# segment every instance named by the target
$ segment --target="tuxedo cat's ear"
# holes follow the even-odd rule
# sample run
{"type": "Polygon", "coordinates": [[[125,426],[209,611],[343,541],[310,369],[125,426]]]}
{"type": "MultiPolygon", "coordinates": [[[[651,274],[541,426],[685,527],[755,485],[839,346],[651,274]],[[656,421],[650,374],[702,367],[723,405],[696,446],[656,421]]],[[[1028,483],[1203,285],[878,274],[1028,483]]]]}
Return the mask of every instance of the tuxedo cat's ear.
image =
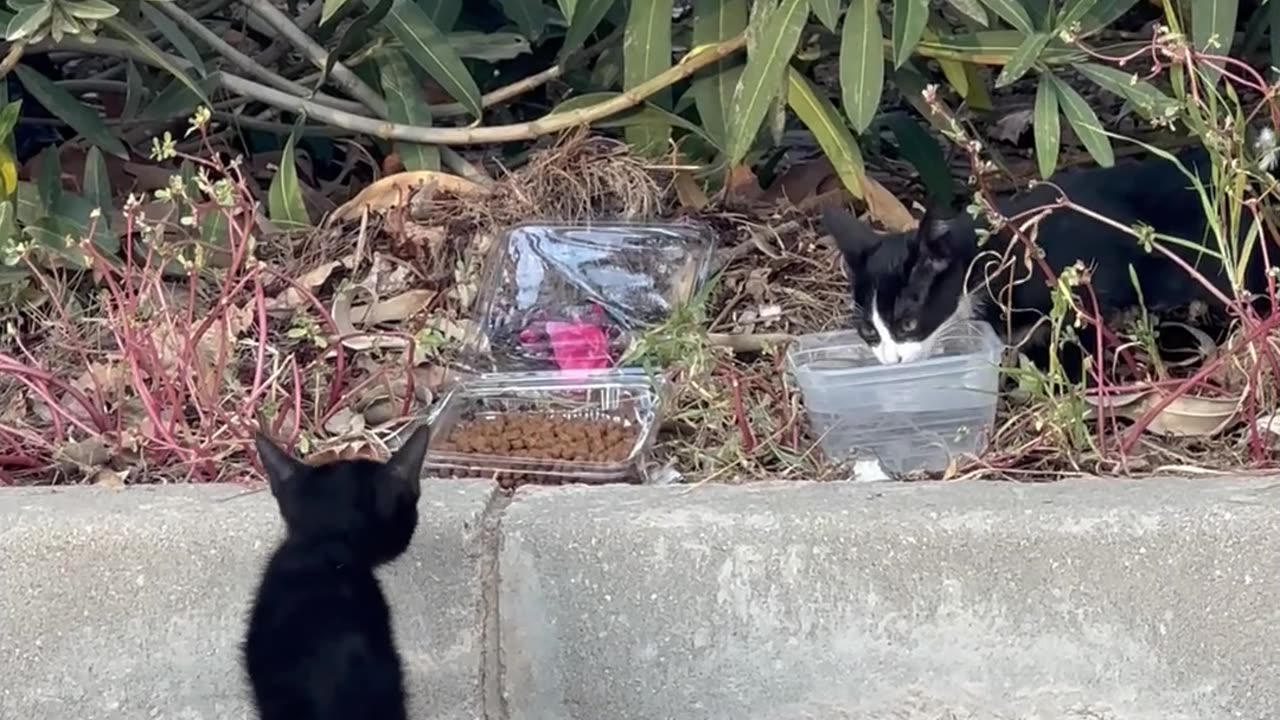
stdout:
{"type": "MultiPolygon", "coordinates": [[[[429,426],[425,423],[418,427],[392,455],[387,462],[388,469],[398,478],[404,480],[416,481],[420,479],[423,463],[429,442],[430,433],[429,426]]],[[[414,481],[414,486],[417,487],[418,483],[414,481]]]]}
{"type": "Polygon", "coordinates": [[[262,432],[258,431],[255,436],[255,444],[259,458],[267,475],[273,495],[279,495],[280,491],[289,480],[306,466],[278,446],[262,432]]]}
{"type": "Polygon", "coordinates": [[[833,238],[838,249],[850,262],[857,263],[881,242],[881,237],[871,227],[860,221],[850,213],[842,208],[828,206],[822,211],[821,222],[824,228],[833,238]]]}
{"type": "Polygon", "coordinates": [[[917,232],[922,258],[939,269],[943,268],[951,262],[954,250],[949,238],[951,232],[950,221],[943,212],[933,209],[929,209],[921,220],[917,232]]]}

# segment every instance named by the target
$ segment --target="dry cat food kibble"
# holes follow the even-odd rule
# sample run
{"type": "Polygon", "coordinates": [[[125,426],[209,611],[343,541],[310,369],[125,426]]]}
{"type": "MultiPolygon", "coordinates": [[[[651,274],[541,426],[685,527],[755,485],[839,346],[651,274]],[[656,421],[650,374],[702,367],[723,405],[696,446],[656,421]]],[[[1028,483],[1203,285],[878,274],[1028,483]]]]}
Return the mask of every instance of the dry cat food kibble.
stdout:
{"type": "MultiPolygon", "coordinates": [[[[638,438],[638,429],[617,418],[603,417],[597,418],[558,416],[534,412],[519,412],[509,414],[465,420],[453,428],[437,448],[439,452],[527,459],[537,461],[539,473],[520,472],[515,470],[498,472],[498,478],[504,486],[510,487],[523,481],[572,481],[573,465],[579,463],[621,463],[627,460],[638,438]],[[540,473],[551,473],[551,478],[540,473]]],[[[473,474],[454,470],[453,475],[473,474]]]]}

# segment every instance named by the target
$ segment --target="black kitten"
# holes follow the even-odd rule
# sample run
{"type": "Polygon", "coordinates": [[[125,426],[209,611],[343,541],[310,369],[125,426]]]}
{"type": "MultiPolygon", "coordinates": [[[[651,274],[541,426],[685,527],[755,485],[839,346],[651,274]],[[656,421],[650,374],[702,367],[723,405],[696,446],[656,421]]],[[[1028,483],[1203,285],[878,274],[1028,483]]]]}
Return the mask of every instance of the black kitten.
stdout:
{"type": "MultiPolygon", "coordinates": [[[[1014,238],[1007,229],[993,235],[980,247],[979,230],[987,226],[966,215],[947,220],[930,211],[915,231],[893,234],[879,234],[842,209],[826,210],[822,221],[843,255],[850,271],[857,329],[883,364],[908,362],[928,355],[934,344],[954,320],[972,318],[988,322],[1009,341],[1018,342],[1051,310],[1052,295],[1039,268],[1024,266],[1021,246],[1011,249],[1012,263],[1000,263],[1014,238]]],[[[1105,317],[1139,306],[1140,298],[1130,276],[1130,266],[1139,280],[1142,302],[1153,312],[1185,307],[1195,301],[1221,306],[1212,293],[1159,251],[1146,252],[1134,236],[1070,209],[1058,209],[1040,222],[1036,241],[1055,277],[1079,260],[1092,271],[1092,285],[1105,317]]],[[[1196,187],[1176,165],[1159,157],[1109,168],[1061,171],[1050,179],[1072,201],[1123,226],[1147,225],[1157,232],[1216,250],[1196,187]]],[[[1162,243],[1230,296],[1228,280],[1218,259],[1181,245],[1162,243]]],[[[1056,202],[1060,194],[1051,185],[1042,185],[996,204],[1006,218],[1056,202]]],[[[1202,147],[1181,152],[1177,159],[1207,187],[1210,175],[1209,159],[1202,147]]],[[[1257,293],[1266,287],[1261,251],[1256,249],[1248,267],[1247,287],[1257,293]]]]}
{"type": "Polygon", "coordinates": [[[267,564],[250,617],[243,658],[261,720],[351,720],[355,718],[406,719],[406,702],[400,659],[394,647],[388,607],[373,569],[396,558],[406,549],[417,526],[421,468],[430,432],[423,424],[385,464],[358,458],[313,467],[296,460],[260,433],[255,443],[286,526],[286,537],[267,564]]]}

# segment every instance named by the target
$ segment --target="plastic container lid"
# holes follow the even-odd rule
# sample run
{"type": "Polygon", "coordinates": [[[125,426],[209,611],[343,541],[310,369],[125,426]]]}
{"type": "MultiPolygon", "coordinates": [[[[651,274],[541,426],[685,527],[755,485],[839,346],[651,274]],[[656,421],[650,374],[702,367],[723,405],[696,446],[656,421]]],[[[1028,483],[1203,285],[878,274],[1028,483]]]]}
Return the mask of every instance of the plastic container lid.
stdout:
{"type": "Polygon", "coordinates": [[[499,238],[487,264],[476,307],[474,332],[468,337],[460,360],[477,373],[600,369],[614,367],[631,342],[633,333],[663,323],[679,305],[689,302],[706,279],[715,241],[707,227],[689,224],[647,224],[612,222],[586,225],[523,224],[510,229],[499,238]]]}

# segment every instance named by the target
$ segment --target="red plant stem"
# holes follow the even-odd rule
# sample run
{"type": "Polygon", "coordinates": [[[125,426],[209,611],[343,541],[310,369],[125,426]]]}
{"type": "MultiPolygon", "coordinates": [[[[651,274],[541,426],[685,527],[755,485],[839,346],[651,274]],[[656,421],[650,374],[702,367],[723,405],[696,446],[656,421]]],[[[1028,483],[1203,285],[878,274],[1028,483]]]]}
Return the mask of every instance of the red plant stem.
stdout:
{"type": "Polygon", "coordinates": [[[730,366],[725,369],[729,377],[732,402],[735,418],[742,440],[744,448],[744,454],[749,455],[753,453],[756,447],[756,441],[745,412],[739,380],[735,370],[730,366]]]}
{"type": "MultiPolygon", "coordinates": [[[[339,337],[341,331],[324,306],[310,290],[291,278],[271,268],[264,263],[259,263],[258,267],[274,277],[286,283],[298,291],[307,302],[315,308],[325,326],[333,337],[339,337]]],[[[336,404],[340,396],[345,378],[345,351],[340,342],[335,349],[336,367],[330,383],[328,400],[325,408],[326,412],[332,409],[336,404]]]]}
{"type": "Polygon", "coordinates": [[[262,385],[268,337],[268,331],[266,303],[260,274],[255,274],[254,285],[254,301],[256,306],[259,336],[251,395],[247,405],[251,407],[263,389],[262,385]]]}
{"type": "MultiPolygon", "coordinates": [[[[51,386],[69,395],[85,409],[96,426],[101,429],[109,428],[109,424],[106,419],[83,393],[40,369],[27,366],[19,362],[10,356],[0,353],[0,372],[7,372],[15,375],[25,382],[31,379],[38,381],[41,385],[47,387],[51,386]]],[[[69,420],[80,426],[88,432],[96,436],[99,432],[83,426],[78,420],[66,413],[57,404],[52,404],[51,408],[63,413],[69,420]]]]}

